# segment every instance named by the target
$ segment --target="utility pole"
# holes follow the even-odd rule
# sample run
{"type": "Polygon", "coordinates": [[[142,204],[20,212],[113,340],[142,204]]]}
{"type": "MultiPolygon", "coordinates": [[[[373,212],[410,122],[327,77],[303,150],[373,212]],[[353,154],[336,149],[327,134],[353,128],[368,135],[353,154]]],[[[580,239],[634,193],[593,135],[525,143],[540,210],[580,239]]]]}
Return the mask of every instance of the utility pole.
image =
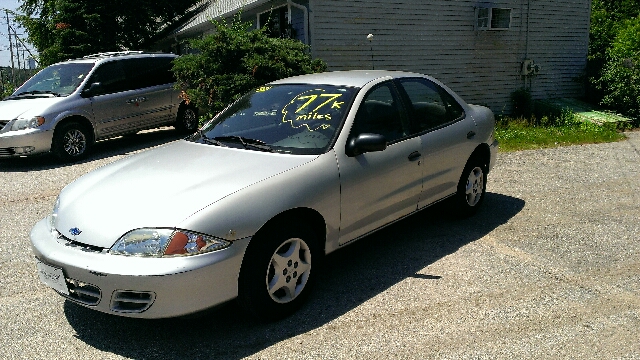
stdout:
{"type": "Polygon", "coordinates": [[[6,8],[5,11],[8,29],[9,43],[11,55],[11,69],[12,83],[15,87],[15,81],[14,62],[13,45],[11,37],[11,27],[9,21],[9,12],[6,8]]]}

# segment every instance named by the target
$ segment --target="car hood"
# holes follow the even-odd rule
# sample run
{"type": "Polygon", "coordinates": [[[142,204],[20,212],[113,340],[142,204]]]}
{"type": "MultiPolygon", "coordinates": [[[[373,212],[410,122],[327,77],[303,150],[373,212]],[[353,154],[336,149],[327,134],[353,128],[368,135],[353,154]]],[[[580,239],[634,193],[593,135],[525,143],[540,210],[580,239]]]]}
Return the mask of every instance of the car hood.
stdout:
{"type": "Polygon", "coordinates": [[[98,169],[76,180],[62,191],[55,226],[66,237],[84,244],[106,248],[111,247],[117,239],[131,230],[146,227],[177,228],[182,221],[216,201],[255,183],[311,161],[318,156],[290,155],[221,147],[188,142],[183,140],[121,160],[98,169]]]}
{"type": "Polygon", "coordinates": [[[34,114],[65,99],[65,97],[50,97],[23,97],[11,99],[7,99],[0,101],[0,120],[12,120],[21,117],[25,113],[29,112],[34,114]]]}

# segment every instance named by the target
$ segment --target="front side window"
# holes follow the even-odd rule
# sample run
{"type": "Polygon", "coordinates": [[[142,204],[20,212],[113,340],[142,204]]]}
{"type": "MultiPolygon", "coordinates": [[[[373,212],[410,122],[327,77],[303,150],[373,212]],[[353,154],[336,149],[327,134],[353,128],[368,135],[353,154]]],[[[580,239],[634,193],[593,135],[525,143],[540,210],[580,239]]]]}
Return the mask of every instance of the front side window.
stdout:
{"type": "Polygon", "coordinates": [[[325,152],[331,145],[350,106],[357,89],[348,87],[340,87],[324,85],[296,84],[284,84],[263,86],[246,95],[219,114],[198,133],[193,136],[190,140],[195,142],[254,150],[273,151],[297,154],[319,154],[325,152]]]}
{"type": "Polygon", "coordinates": [[[97,68],[88,83],[88,85],[95,83],[100,83],[100,89],[93,95],[99,95],[115,93],[130,89],[130,85],[126,75],[121,61],[112,61],[110,62],[104,63],[97,68]]]}
{"type": "Polygon", "coordinates": [[[60,96],[65,96],[74,92],[86,77],[93,67],[94,63],[64,63],[52,65],[44,69],[35,75],[13,93],[16,95],[25,95],[50,94],[60,96]]]}
{"type": "Polygon", "coordinates": [[[409,130],[404,119],[397,96],[390,82],[388,82],[378,86],[369,92],[364,98],[358,110],[350,136],[352,138],[364,133],[370,133],[383,135],[389,144],[406,136],[409,130]]]}
{"type": "Polygon", "coordinates": [[[457,120],[463,117],[464,113],[462,108],[449,93],[434,83],[425,79],[402,79],[399,82],[407,95],[409,102],[409,109],[412,119],[413,131],[418,133],[444,126],[457,120]]]}

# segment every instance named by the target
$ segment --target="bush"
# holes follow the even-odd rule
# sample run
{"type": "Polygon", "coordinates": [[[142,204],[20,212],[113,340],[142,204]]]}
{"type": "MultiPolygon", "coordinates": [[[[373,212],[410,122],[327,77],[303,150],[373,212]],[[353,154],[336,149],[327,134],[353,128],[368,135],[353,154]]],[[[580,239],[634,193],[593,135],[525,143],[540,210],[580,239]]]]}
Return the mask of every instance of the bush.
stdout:
{"type": "Polygon", "coordinates": [[[175,60],[173,70],[177,78],[177,82],[187,100],[193,103],[205,112],[205,117],[209,118],[245,93],[252,89],[278,79],[296,75],[326,71],[326,65],[323,61],[311,59],[308,47],[299,41],[290,39],[270,38],[263,29],[249,30],[253,25],[241,21],[238,15],[229,23],[222,21],[214,21],[216,32],[203,38],[190,41],[191,46],[197,53],[185,55],[175,60]]]}
{"type": "Polygon", "coordinates": [[[623,114],[637,119],[640,118],[640,16],[634,19],[625,21],[617,35],[612,45],[607,52],[607,61],[604,67],[599,84],[604,93],[602,104],[608,107],[615,109],[623,114]]]}
{"type": "Polygon", "coordinates": [[[530,91],[524,88],[521,88],[511,93],[512,111],[512,115],[516,117],[530,117],[533,112],[533,102],[532,97],[530,91]]]}

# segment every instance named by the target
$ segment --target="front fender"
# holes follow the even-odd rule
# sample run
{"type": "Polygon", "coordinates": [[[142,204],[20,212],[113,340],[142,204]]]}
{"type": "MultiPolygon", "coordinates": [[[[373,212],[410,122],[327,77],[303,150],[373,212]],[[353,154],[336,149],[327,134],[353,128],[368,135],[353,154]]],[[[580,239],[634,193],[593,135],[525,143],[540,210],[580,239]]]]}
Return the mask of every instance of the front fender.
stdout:
{"type": "Polygon", "coordinates": [[[325,220],[328,243],[337,242],[339,233],[340,215],[340,182],[335,152],[332,150],[311,161],[251,185],[221,199],[194,214],[182,222],[178,227],[208,234],[228,240],[233,240],[251,237],[272,218],[288,210],[298,208],[308,208],[317,211],[325,220]]]}

